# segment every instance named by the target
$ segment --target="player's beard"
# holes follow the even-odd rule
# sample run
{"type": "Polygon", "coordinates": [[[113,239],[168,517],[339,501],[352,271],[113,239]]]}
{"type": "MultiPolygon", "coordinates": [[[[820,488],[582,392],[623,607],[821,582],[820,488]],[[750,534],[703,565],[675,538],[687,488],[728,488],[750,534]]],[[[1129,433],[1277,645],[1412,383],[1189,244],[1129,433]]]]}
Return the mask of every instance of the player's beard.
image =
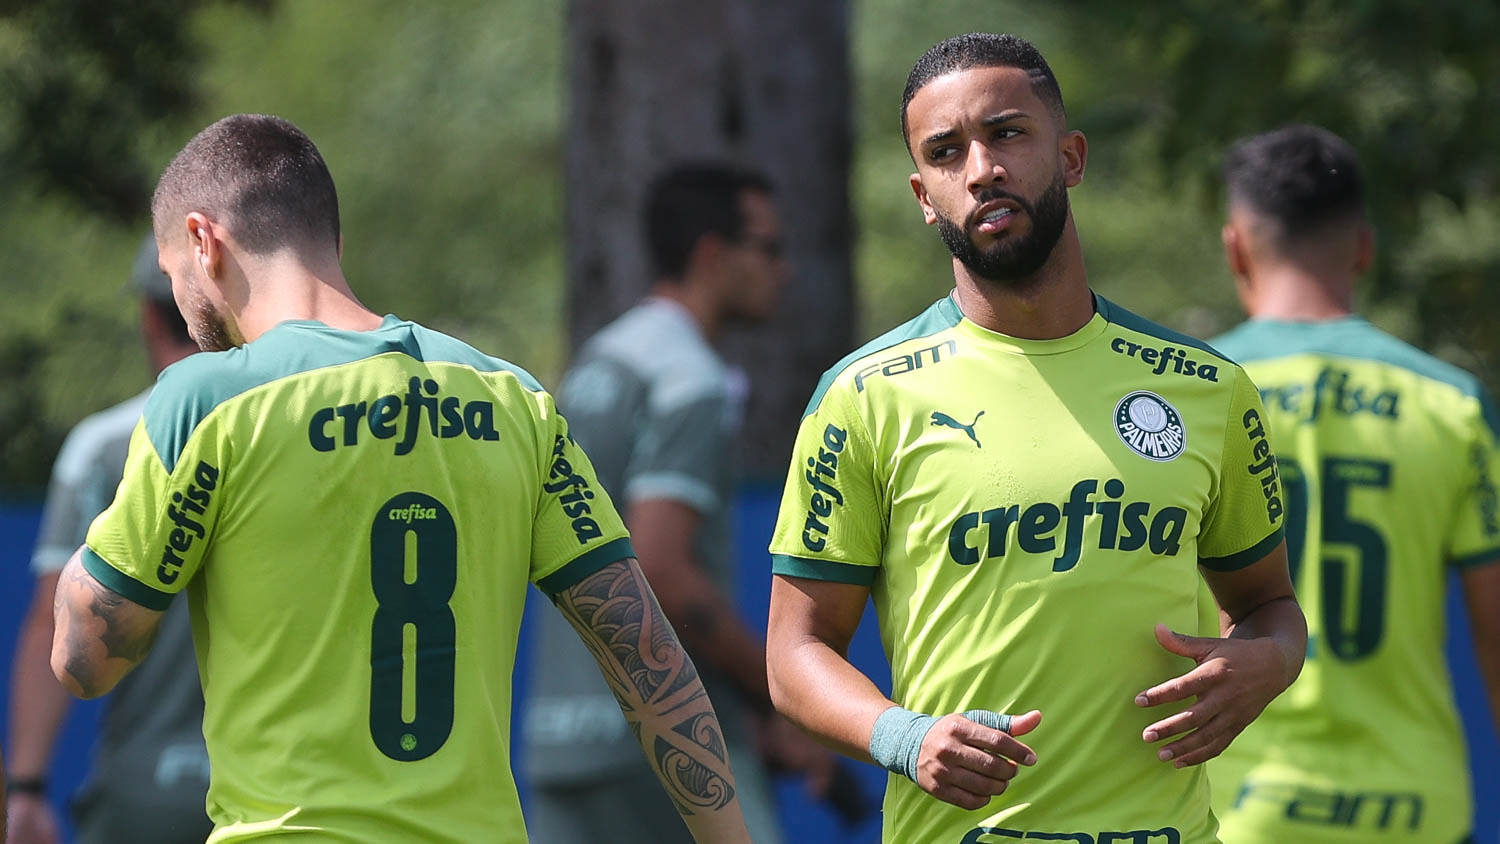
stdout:
{"type": "Polygon", "coordinates": [[[996,199],[1008,199],[1015,202],[1031,221],[1031,231],[1026,235],[1003,238],[983,251],[976,245],[971,234],[979,223],[978,208],[970,214],[963,227],[939,212],[935,212],[940,235],[952,254],[975,275],[986,280],[1017,285],[1029,281],[1050,257],[1065,228],[1068,212],[1068,200],[1063,176],[1060,171],[1034,205],[1014,194],[998,189],[987,191],[978,197],[980,205],[996,199]]]}
{"type": "Polygon", "coordinates": [[[189,334],[201,350],[209,352],[224,351],[235,347],[227,321],[202,294],[189,294],[190,300],[182,310],[189,334]]]}

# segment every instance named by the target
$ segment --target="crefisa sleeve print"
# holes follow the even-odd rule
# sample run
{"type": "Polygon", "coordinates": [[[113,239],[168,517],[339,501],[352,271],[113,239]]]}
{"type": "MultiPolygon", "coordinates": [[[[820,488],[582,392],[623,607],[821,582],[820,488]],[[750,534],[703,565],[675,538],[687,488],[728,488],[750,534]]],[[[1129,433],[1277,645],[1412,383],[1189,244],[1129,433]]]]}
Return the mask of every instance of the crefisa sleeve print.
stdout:
{"type": "Polygon", "coordinates": [[[773,557],[773,572],[778,574],[870,586],[883,557],[885,519],[877,489],[875,453],[865,425],[848,401],[848,370],[825,388],[821,387],[813,397],[797,435],[770,550],[773,557]]]}
{"type": "Polygon", "coordinates": [[[1500,478],[1500,445],[1496,439],[1496,426],[1500,424],[1500,417],[1492,398],[1487,392],[1479,391],[1476,397],[1471,439],[1467,446],[1468,479],[1461,490],[1453,529],[1447,534],[1450,538],[1447,554],[1451,564],[1461,567],[1500,561],[1500,478]]]}
{"type": "Polygon", "coordinates": [[[153,392],[131,440],[123,478],[111,505],[95,519],[88,532],[83,559],[84,568],[104,586],[147,608],[164,611],[174,595],[189,584],[207,556],[224,502],[230,452],[227,435],[212,411],[204,415],[195,403],[190,379],[164,377],[153,392]]]}
{"type": "Polygon", "coordinates": [[[1285,514],[1285,500],[1271,435],[1258,391],[1248,375],[1239,366],[1233,366],[1234,390],[1230,400],[1216,494],[1210,504],[1199,541],[1200,564],[1213,570],[1232,571],[1257,562],[1271,552],[1282,539],[1285,514]]]}
{"type": "Polygon", "coordinates": [[[613,562],[634,556],[625,526],[609,496],[600,483],[588,457],[572,437],[566,419],[557,411],[552,395],[542,392],[536,394],[539,412],[539,444],[543,448],[540,491],[533,528],[530,577],[547,594],[554,595],[613,562]]]}

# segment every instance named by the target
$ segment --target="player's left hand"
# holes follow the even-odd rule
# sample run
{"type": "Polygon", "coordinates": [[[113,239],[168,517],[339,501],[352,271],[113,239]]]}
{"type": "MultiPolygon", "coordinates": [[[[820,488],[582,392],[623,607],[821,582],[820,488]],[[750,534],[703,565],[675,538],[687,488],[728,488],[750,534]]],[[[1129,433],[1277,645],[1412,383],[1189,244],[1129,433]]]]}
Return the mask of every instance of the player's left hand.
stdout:
{"type": "Polygon", "coordinates": [[[1194,659],[1198,665],[1189,672],[1141,692],[1134,700],[1138,706],[1147,707],[1197,697],[1187,709],[1148,726],[1142,733],[1143,741],[1150,743],[1186,733],[1184,737],[1159,749],[1158,757],[1180,768],[1204,762],[1220,754],[1284,688],[1287,671],[1282,653],[1271,639],[1206,638],[1181,635],[1158,623],[1154,631],[1158,641],[1167,651],[1194,659]]]}

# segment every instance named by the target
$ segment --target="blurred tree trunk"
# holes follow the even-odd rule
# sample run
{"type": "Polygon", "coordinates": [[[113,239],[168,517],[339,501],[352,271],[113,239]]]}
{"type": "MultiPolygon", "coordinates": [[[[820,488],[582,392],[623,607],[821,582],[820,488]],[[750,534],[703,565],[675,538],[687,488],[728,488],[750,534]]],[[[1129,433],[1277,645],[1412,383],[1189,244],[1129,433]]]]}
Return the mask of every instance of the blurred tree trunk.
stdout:
{"type": "Polygon", "coordinates": [[[851,153],[848,18],[845,0],[571,0],[568,17],[569,105],[566,226],[571,340],[573,348],[644,295],[653,280],[643,242],[641,207],[646,184],[662,168],[679,159],[721,157],[767,171],[775,183],[794,273],[772,324],[728,337],[727,358],[747,369],[752,385],[740,458],[748,476],[780,479],[803,408],[821,372],[850,349],[853,337],[849,168],[851,153]]]}

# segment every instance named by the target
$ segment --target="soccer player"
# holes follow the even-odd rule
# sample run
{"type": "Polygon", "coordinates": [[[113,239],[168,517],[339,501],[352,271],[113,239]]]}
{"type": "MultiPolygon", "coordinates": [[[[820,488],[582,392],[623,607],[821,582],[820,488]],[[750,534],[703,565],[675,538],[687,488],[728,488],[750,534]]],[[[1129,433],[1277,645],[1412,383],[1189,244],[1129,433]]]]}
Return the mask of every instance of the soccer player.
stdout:
{"type": "Polygon", "coordinates": [[[955,289],[916,318],[850,354],[828,372],[810,400],[794,452],[772,546],[774,573],[768,646],[772,691],[781,712],[844,752],[886,766],[885,841],[997,842],[1018,839],[1213,842],[1215,829],[1202,762],[1220,752],[1297,675],[1305,647],[1305,627],[1288,579],[1281,525],[1284,504],[1257,392],[1240,368],[1197,340],[1164,330],[1090,291],[1066,192],[1082,180],[1088,150],[1082,133],[1068,129],[1058,82],[1034,46],[1010,35],[970,34],[939,42],[916,62],[903,95],[902,126],[916,169],[909,180],[926,223],[935,224],[952,253],[955,289]],[[873,597],[894,682],[889,698],[846,660],[846,649],[868,597],[873,597]],[[1200,572],[1228,613],[1223,638],[1198,638],[1173,631],[1195,631],[1200,572]]]}
{"type": "Polygon", "coordinates": [[[433,330],[364,308],[343,278],[336,192],[322,157],[304,133],[277,117],[236,114],[203,129],[173,160],[159,181],[151,206],[162,266],[196,343],[208,351],[165,370],[134,434],[122,486],[60,576],[52,666],[59,679],[81,697],[103,694],[145,655],[171,598],[187,589],[205,698],[204,732],[213,771],[207,801],[216,842],[294,833],[347,841],[526,841],[508,757],[511,675],[527,582],[549,593],[592,651],[656,772],[699,841],[747,841],[723,737],[708,696],[641,575],[620,519],[547,393],[524,371],[433,330]]]}
{"type": "MultiPolygon", "coordinates": [[[[827,789],[833,756],[780,717],[770,707],[763,642],[737,616],[731,597],[735,571],[729,520],[736,479],[734,445],[745,396],[744,375],[728,367],[712,344],[734,323],[753,324],[771,316],[787,276],[781,225],[766,176],[719,163],[699,162],[673,166],[652,181],[645,201],[645,239],[659,276],[649,296],[584,343],[557,393],[578,444],[589,452],[601,483],[624,508],[625,520],[647,576],[712,694],[735,764],[741,804],[754,840],[766,844],[780,840],[774,800],[756,749],[760,735],[769,764],[811,771],[814,789],[827,789]]],[[[528,777],[533,787],[527,814],[539,841],[588,840],[594,819],[608,815],[610,841],[661,844],[684,837],[663,822],[676,814],[664,795],[647,778],[641,755],[584,648],[560,616],[548,612],[539,619],[539,648],[524,728],[528,777]],[[570,751],[583,743],[591,748],[587,755],[570,751]]]]}
{"type": "Polygon", "coordinates": [[[1240,300],[1252,319],[1213,343],[1245,365],[1261,389],[1267,425],[1279,444],[1291,570],[1310,627],[1306,667],[1300,679],[1209,769],[1225,842],[1348,842],[1382,840],[1454,844],[1471,831],[1472,810],[1464,744],[1443,652],[1445,589],[1450,569],[1459,571],[1470,610],[1475,647],[1492,707],[1500,721],[1500,504],[1495,484],[1500,472],[1496,408],[1474,377],[1378,330],[1353,312],[1354,284],[1373,262],[1373,234],[1364,216],[1362,178],[1356,152],[1327,130],[1299,124],[1241,140],[1230,149],[1223,164],[1229,214],[1221,236],[1240,300]]]}
{"type": "MultiPolygon", "coordinates": [[[[201,844],[213,827],[203,809],[210,769],[201,730],[203,699],[196,668],[186,602],[176,602],[163,617],[153,652],[110,694],[87,783],[72,804],[78,839],[84,843],[201,844]]],[[[53,601],[61,568],[83,541],[90,522],[109,504],[120,481],[131,436],[141,416],[150,390],[86,418],[71,430],[55,463],[32,565],[36,578],[32,604],[23,622],[13,662],[9,719],[11,844],[57,844],[60,828],[46,793],[50,762],[70,697],[52,674],[53,601]]],[[[173,300],[170,283],[160,269],[154,236],[148,234],[134,261],[130,281],[141,294],[141,328],[153,373],[198,351],[173,300]]]]}

